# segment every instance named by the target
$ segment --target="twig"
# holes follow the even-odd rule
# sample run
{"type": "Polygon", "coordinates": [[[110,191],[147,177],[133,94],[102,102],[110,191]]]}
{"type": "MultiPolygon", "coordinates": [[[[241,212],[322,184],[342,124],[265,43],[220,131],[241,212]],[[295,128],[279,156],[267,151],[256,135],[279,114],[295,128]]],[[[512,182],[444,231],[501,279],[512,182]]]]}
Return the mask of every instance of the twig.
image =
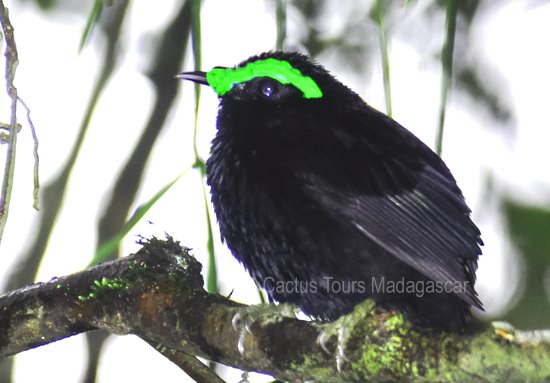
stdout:
{"type": "Polygon", "coordinates": [[[30,110],[26,104],[21,97],[17,97],[20,103],[26,111],[27,121],[29,125],[34,145],[33,149],[34,165],[33,178],[34,182],[33,195],[33,208],[39,210],[38,203],[39,205],[39,190],[40,186],[39,179],[39,156],[38,151],[39,143],[35,128],[32,120],[30,114],[30,110]]]}
{"type": "Polygon", "coordinates": [[[16,147],[17,143],[17,101],[18,99],[17,90],[14,84],[15,73],[18,63],[18,55],[14,35],[14,31],[9,18],[9,11],[4,5],[2,0],[0,0],[0,21],[6,43],[5,55],[6,59],[6,68],[5,72],[7,93],[11,100],[10,134],[7,144],[6,159],[0,195],[0,243],[2,238],[7,222],[15,169],[16,147]]]}

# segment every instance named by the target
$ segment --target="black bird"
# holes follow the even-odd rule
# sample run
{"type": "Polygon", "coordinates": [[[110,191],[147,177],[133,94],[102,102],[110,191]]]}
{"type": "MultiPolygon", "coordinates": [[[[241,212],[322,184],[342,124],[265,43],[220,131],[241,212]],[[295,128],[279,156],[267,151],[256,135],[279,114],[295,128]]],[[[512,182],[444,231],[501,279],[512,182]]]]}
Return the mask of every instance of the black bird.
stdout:
{"type": "Polygon", "coordinates": [[[380,307],[399,310],[412,322],[422,327],[459,331],[467,324],[470,306],[483,308],[474,288],[478,257],[481,252],[480,232],[470,218],[470,211],[454,178],[442,159],[410,132],[391,118],[367,105],[360,97],[307,56],[298,53],[270,52],[252,57],[232,68],[217,67],[208,72],[184,72],[177,77],[211,86],[220,99],[216,136],[213,140],[207,166],[207,178],[222,237],[234,255],[268,293],[271,300],[296,304],[305,313],[320,320],[332,320],[351,311],[356,304],[372,297],[380,307]]]}

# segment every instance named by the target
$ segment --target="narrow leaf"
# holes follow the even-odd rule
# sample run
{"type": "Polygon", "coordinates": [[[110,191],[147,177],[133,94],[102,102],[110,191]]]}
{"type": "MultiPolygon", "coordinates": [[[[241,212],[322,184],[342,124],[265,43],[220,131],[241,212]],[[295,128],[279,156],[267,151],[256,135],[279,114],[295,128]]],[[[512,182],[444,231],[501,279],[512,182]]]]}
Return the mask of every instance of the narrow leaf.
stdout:
{"type": "Polygon", "coordinates": [[[103,262],[108,256],[118,248],[120,243],[123,239],[132,229],[145,215],[156,202],[187,172],[186,170],[172,181],[163,187],[150,199],[138,207],[130,218],[116,235],[98,247],[94,257],[88,266],[91,266],[103,262]]]}
{"type": "Polygon", "coordinates": [[[83,33],[80,40],[79,49],[80,53],[88,41],[100,15],[103,7],[103,0],[95,0],[90,13],[86,22],[83,33]]]}

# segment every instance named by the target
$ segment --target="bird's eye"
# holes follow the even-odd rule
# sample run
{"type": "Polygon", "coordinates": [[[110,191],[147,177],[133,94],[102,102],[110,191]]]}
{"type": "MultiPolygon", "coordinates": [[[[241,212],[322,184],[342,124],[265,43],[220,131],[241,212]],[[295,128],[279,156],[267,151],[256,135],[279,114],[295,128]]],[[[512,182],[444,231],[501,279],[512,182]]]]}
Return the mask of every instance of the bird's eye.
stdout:
{"type": "Polygon", "coordinates": [[[270,98],[274,94],[276,90],[274,84],[270,82],[266,82],[268,83],[264,83],[261,87],[261,92],[265,97],[270,98]]]}

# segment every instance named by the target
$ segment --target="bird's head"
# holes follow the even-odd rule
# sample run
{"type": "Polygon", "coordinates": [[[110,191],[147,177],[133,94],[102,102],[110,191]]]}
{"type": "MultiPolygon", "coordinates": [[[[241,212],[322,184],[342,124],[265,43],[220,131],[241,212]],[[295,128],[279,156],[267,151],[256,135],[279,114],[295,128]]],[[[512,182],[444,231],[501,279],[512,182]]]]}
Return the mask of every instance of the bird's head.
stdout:
{"type": "Polygon", "coordinates": [[[193,72],[183,72],[176,77],[210,86],[218,95],[223,103],[234,102],[242,104],[279,108],[283,105],[291,105],[296,107],[300,105],[315,105],[326,104],[328,99],[332,99],[332,105],[335,98],[340,102],[345,102],[345,97],[358,97],[333,77],[322,67],[307,56],[293,52],[267,52],[250,58],[232,68],[222,67],[216,67],[208,72],[197,71],[193,72]]]}
{"type": "Polygon", "coordinates": [[[335,140],[342,141],[342,145],[349,145],[351,130],[346,128],[362,125],[356,123],[366,108],[364,101],[355,93],[340,82],[325,69],[308,56],[293,52],[267,52],[250,58],[232,68],[216,67],[208,72],[197,71],[178,74],[179,78],[210,86],[219,95],[220,103],[217,120],[218,135],[215,143],[237,143],[240,152],[262,154],[267,160],[272,156],[279,158],[286,154],[289,165],[297,158],[307,157],[303,153],[323,153],[333,151],[335,140]]]}

